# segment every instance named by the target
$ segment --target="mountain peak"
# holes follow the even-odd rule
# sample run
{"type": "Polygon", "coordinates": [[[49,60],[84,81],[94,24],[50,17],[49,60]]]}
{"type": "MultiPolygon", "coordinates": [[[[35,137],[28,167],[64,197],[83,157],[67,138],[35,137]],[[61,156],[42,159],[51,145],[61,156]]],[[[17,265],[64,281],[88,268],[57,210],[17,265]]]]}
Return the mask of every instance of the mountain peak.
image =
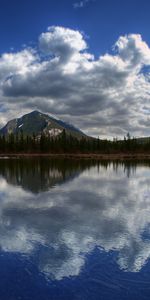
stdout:
{"type": "Polygon", "coordinates": [[[32,111],[28,114],[39,114],[42,113],[37,110],[35,110],[33,111],[32,111]]]}
{"type": "MultiPolygon", "coordinates": [[[[26,115],[30,116],[28,115],[42,115],[44,113],[39,112],[41,111],[35,110],[33,111],[32,111],[26,114],[26,115]]],[[[24,114],[23,118],[25,116],[24,114]]]]}
{"type": "Polygon", "coordinates": [[[24,115],[20,118],[9,121],[0,131],[0,135],[4,135],[6,136],[12,133],[15,135],[20,133],[21,131],[26,136],[30,136],[34,134],[37,138],[43,134],[47,136],[54,137],[56,137],[60,135],[63,131],[65,128],[66,134],[71,135],[80,139],[84,136],[86,135],[77,128],[72,125],[68,124],[61,120],[55,118],[46,114],[42,113],[38,110],[34,110],[34,111],[24,115]]]}

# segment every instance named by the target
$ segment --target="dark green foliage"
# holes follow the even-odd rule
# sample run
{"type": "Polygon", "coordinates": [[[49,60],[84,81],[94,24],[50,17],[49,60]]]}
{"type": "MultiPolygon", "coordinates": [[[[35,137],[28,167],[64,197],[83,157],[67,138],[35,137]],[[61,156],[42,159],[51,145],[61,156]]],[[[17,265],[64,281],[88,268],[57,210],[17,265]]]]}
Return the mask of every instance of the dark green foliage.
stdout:
{"type": "Polygon", "coordinates": [[[115,139],[113,141],[96,139],[97,138],[91,138],[83,137],[79,139],[71,135],[66,134],[65,129],[58,137],[52,137],[42,134],[38,137],[34,134],[31,136],[25,135],[21,129],[20,133],[14,135],[13,133],[12,133],[6,137],[4,136],[0,136],[0,153],[61,153],[91,153],[104,154],[127,153],[150,153],[150,139],[146,138],[145,142],[134,138],[131,138],[129,134],[123,140],[119,140],[115,139]]]}

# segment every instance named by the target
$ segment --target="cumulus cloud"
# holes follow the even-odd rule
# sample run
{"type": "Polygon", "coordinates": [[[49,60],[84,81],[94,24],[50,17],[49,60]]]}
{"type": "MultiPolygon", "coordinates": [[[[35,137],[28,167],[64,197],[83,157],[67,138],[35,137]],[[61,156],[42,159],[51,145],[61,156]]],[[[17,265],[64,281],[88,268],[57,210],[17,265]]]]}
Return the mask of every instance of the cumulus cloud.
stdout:
{"type": "Polygon", "coordinates": [[[27,48],[17,53],[4,53],[0,58],[0,100],[5,106],[5,112],[1,113],[0,118],[2,115],[1,123],[11,117],[17,117],[19,111],[24,113],[36,108],[44,112],[57,114],[60,118],[73,123],[89,134],[102,137],[123,136],[129,131],[133,136],[149,135],[149,123],[144,121],[148,116],[150,112],[150,108],[149,104],[150,98],[149,92],[150,88],[150,75],[148,69],[150,62],[150,48],[142,39],[141,35],[137,34],[131,34],[119,37],[113,48],[115,53],[111,54],[107,53],[97,59],[90,52],[83,33],[72,29],[56,26],[52,26],[39,36],[37,49],[27,48]],[[17,110],[14,108],[17,102],[17,110]]]}
{"type": "MultiPolygon", "coordinates": [[[[0,246],[2,251],[15,252],[29,256],[31,260],[37,250],[39,256],[37,261],[39,270],[52,279],[60,280],[65,277],[78,276],[84,266],[86,257],[96,247],[106,252],[112,251],[116,251],[118,267],[124,271],[132,272],[136,272],[140,271],[150,257],[150,243],[148,238],[144,239],[143,235],[149,230],[150,200],[149,202],[150,188],[149,169],[145,167],[137,168],[136,173],[134,168],[128,168],[124,165],[118,165],[115,169],[115,165],[111,164],[106,168],[99,164],[99,169],[93,166],[90,170],[85,170],[77,177],[63,184],[63,194],[62,188],[59,184],[61,169],[53,168],[53,175],[55,182],[55,188],[48,189],[35,195],[26,191],[21,187],[16,186],[19,182],[23,186],[30,182],[26,179],[28,175],[33,175],[33,165],[28,170],[28,174],[24,171],[24,175],[20,180],[20,174],[17,169],[12,177],[12,165],[3,172],[6,177],[0,178],[0,193],[1,197],[0,208],[0,246]],[[42,247],[39,253],[38,244],[42,247]]],[[[39,178],[42,179],[39,170],[39,178]]],[[[72,174],[70,171],[70,176],[72,179],[72,174]]]]}
{"type": "Polygon", "coordinates": [[[48,27],[48,32],[44,33],[41,34],[39,38],[39,46],[42,51],[46,54],[54,55],[59,57],[60,59],[65,58],[67,59],[63,62],[66,62],[72,58],[72,56],[81,51],[86,49],[87,46],[85,41],[84,41],[83,37],[80,32],[65,28],[59,27],[48,27]]]}
{"type": "Polygon", "coordinates": [[[117,47],[119,54],[119,55],[123,60],[128,61],[132,64],[132,67],[136,66],[149,65],[150,65],[150,49],[147,44],[143,41],[142,40],[141,35],[137,34],[132,34],[132,35],[121,37],[118,40],[115,45],[117,47]]]}

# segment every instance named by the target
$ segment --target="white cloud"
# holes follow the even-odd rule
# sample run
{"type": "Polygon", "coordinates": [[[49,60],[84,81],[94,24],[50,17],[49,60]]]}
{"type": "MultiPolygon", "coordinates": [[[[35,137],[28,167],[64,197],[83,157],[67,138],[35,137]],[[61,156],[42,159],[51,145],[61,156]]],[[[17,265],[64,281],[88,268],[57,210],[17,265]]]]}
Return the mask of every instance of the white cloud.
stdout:
{"type": "Polygon", "coordinates": [[[144,69],[150,66],[150,48],[142,39],[141,35],[137,34],[131,34],[119,37],[114,47],[114,54],[107,53],[97,59],[89,52],[87,43],[82,33],[76,30],[54,26],[48,28],[47,32],[43,33],[39,36],[39,41],[36,49],[27,48],[17,53],[4,53],[0,58],[0,103],[5,104],[5,113],[0,113],[1,122],[11,117],[18,117],[18,112],[23,113],[36,108],[45,112],[57,114],[60,117],[73,123],[89,134],[111,137],[117,135],[123,137],[129,130],[133,136],[149,135],[149,125],[146,121],[150,112],[150,75],[144,69]],[[17,102],[17,110],[15,107],[17,102]]]}
{"type": "Polygon", "coordinates": [[[73,5],[73,7],[76,9],[83,8],[89,3],[94,1],[96,0],[81,0],[83,1],[75,2],[73,5]]]}
{"type": "Polygon", "coordinates": [[[73,55],[77,52],[77,53],[87,48],[86,42],[84,40],[82,35],[79,31],[75,31],[67,28],[59,27],[48,27],[48,32],[44,33],[41,34],[39,38],[39,44],[40,48],[44,53],[58,56],[60,57],[65,56],[69,56],[68,58],[73,55]]]}
{"type": "Polygon", "coordinates": [[[132,67],[134,72],[136,71],[136,68],[134,67],[138,66],[140,71],[140,67],[143,65],[150,65],[150,49],[147,44],[143,41],[141,35],[137,34],[131,34],[128,36],[123,36],[119,38],[115,45],[122,60],[127,61],[129,61],[129,65],[132,67]]]}

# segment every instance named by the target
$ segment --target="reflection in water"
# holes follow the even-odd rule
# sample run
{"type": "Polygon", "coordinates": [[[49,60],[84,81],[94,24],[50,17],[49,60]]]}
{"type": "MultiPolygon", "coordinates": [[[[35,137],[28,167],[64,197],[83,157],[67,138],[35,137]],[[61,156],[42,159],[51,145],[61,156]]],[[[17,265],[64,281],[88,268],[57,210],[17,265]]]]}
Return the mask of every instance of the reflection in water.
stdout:
{"type": "Polygon", "coordinates": [[[1,176],[0,183],[0,246],[2,251],[12,253],[17,252],[26,256],[34,260],[35,253],[38,253],[38,268],[42,272],[49,278],[59,280],[65,277],[78,276],[85,264],[86,255],[90,253],[97,247],[103,252],[116,251],[117,255],[117,262],[120,269],[124,271],[135,272],[139,272],[146,263],[150,256],[149,224],[150,220],[150,171],[149,166],[145,165],[137,166],[133,163],[122,164],[110,163],[106,162],[100,163],[63,161],[33,160],[17,161],[9,160],[0,162],[0,172],[1,176]]]}
{"type": "Polygon", "coordinates": [[[34,193],[37,193],[48,190],[48,189],[53,187],[57,184],[60,184],[66,181],[71,180],[77,176],[83,171],[88,168],[89,168],[95,164],[96,166],[96,161],[95,163],[91,161],[81,163],[80,160],[75,161],[73,160],[52,160],[45,158],[40,159],[36,158],[37,159],[27,159],[21,160],[17,159],[0,160],[0,175],[4,177],[10,184],[22,186],[23,189],[29,190],[34,193]]]}

